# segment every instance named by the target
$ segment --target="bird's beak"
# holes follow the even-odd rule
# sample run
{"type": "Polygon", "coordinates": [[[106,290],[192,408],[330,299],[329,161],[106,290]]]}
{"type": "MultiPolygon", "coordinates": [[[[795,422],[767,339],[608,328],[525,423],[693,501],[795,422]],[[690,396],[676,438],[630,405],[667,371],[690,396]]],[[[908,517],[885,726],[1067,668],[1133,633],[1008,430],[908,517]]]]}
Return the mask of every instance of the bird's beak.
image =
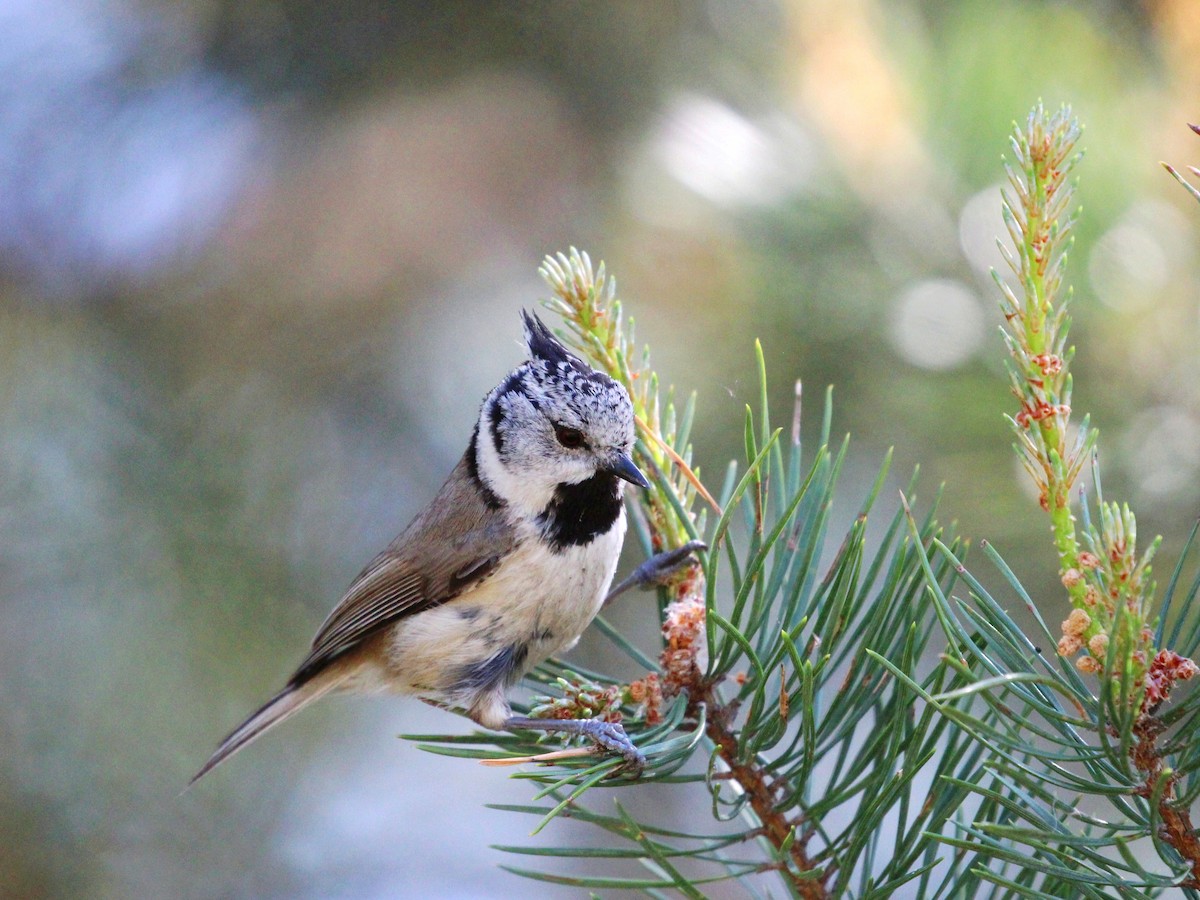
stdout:
{"type": "Polygon", "coordinates": [[[650,483],[633,462],[628,454],[620,453],[606,469],[609,473],[625,480],[641,488],[650,488],[650,483]]]}

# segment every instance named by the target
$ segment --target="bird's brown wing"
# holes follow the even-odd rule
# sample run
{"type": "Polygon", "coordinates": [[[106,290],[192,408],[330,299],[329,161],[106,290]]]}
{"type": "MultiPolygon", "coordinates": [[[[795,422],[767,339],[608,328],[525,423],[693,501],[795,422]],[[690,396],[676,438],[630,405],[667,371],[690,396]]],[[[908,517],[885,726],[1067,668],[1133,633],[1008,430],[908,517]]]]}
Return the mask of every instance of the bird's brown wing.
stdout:
{"type": "Polygon", "coordinates": [[[481,490],[469,454],[463,458],[433,500],[394,541],[361,572],[316,634],[310,652],[293,677],[293,683],[303,683],[331,662],[392,621],[447,602],[488,576],[515,545],[515,532],[498,503],[488,503],[489,494],[481,490]]]}

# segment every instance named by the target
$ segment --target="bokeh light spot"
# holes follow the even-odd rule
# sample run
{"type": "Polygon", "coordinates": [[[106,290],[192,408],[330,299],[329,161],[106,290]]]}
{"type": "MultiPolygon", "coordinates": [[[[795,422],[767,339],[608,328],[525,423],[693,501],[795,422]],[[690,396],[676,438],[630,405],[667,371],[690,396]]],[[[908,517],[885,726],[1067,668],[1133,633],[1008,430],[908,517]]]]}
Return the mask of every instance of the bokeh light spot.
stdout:
{"type": "Polygon", "coordinates": [[[812,169],[811,150],[805,151],[807,142],[798,128],[789,128],[781,121],[773,123],[773,127],[757,124],[729,107],[709,98],[685,94],[673,105],[664,118],[654,143],[655,154],[665,169],[684,186],[714,203],[764,205],[776,202],[802,185],[812,169]]]}
{"type": "Polygon", "coordinates": [[[1194,413],[1182,407],[1172,405],[1150,408],[1135,418],[1125,433],[1122,448],[1130,471],[1137,480],[1139,489],[1155,500],[1170,497],[1177,502],[1181,496],[1195,497],[1197,490],[1197,476],[1200,471],[1200,422],[1194,413]]]}
{"type": "Polygon", "coordinates": [[[1175,208],[1159,202],[1143,201],[1133,205],[1120,220],[1097,241],[1088,259],[1088,273],[1093,289],[1104,304],[1116,310],[1138,310],[1155,303],[1190,255],[1192,226],[1175,208]]]}
{"type": "Polygon", "coordinates": [[[890,333],[894,346],[903,358],[914,365],[929,369],[948,369],[964,363],[979,346],[983,331],[983,319],[979,300],[973,291],[961,282],[948,279],[931,279],[916,283],[907,289],[896,299],[892,312],[890,333]]]}
{"type": "Polygon", "coordinates": [[[964,255],[975,270],[985,274],[994,269],[1002,275],[1008,272],[1008,266],[997,245],[997,239],[1007,234],[1001,212],[1001,189],[998,183],[975,193],[964,205],[959,216],[959,241],[964,255]]]}

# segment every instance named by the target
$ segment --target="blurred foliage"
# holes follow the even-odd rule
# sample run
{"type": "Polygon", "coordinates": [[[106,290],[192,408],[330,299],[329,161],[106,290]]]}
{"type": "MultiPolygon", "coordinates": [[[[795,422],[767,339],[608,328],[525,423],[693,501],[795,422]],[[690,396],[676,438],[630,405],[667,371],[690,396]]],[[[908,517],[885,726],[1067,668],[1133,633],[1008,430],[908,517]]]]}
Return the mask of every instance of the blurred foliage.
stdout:
{"type": "MultiPolygon", "coordinates": [[[[306,638],[352,575],[424,503],[461,451],[479,398],[516,359],[517,311],[542,295],[532,267],[550,248],[585,245],[614,266],[666,377],[703,397],[692,434],[699,466],[716,471],[742,448],[723,428],[756,393],[748,346],[760,336],[778,379],[769,400],[786,409],[791,375],[836,387],[838,428],[856,439],[842,481],[868,485],[871,461],[894,444],[898,473],[921,462],[923,484],[948,483],[941,509],[965,536],[991,538],[1035,595],[1058,596],[1054,564],[1024,523],[1028,505],[1003,436],[1007,389],[994,353],[987,248],[1001,227],[972,202],[997,184],[997,151],[1011,122],[1039,98],[1070,101],[1089,129],[1074,253],[1077,406],[1091,410],[1106,453],[1106,491],[1136,503],[1143,533],[1181,534],[1195,515],[1200,468],[1196,222],[1191,202],[1155,162],[1195,159],[1186,127],[1200,91],[1200,26],[1191,0],[1120,3],[719,2],[483,5],[9,1],[0,71],[0,391],[0,892],[33,895],[362,895],[432,884],[470,895],[525,892],[520,881],[495,881],[493,854],[464,858],[447,836],[497,791],[495,775],[413,753],[388,733],[453,727],[410,702],[314,710],[203,791],[174,798],[208,745],[289,670],[306,638]],[[917,365],[899,335],[913,316],[946,333],[946,356],[917,365]],[[450,779],[462,788],[442,813],[425,787],[450,779]],[[955,303],[944,321],[930,297],[955,303]],[[959,293],[916,291],[949,281],[959,293]]],[[[656,633],[650,611],[628,604],[613,613],[625,633],[656,633]]],[[[502,841],[506,818],[479,815],[473,847],[502,841]]],[[[571,660],[593,667],[608,651],[590,638],[571,660]]]]}

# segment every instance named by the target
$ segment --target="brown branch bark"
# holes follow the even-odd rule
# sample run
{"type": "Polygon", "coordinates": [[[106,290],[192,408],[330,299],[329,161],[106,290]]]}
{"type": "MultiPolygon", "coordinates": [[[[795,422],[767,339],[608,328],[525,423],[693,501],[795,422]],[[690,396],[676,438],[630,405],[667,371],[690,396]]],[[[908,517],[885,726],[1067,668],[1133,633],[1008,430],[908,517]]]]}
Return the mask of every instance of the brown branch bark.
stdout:
{"type": "Polygon", "coordinates": [[[831,895],[826,883],[831,870],[821,870],[807,854],[805,839],[799,835],[788,844],[795,823],[788,820],[787,809],[777,808],[776,789],[763,769],[754,764],[741,762],[738,757],[738,740],[731,726],[736,705],[722,703],[716,696],[716,683],[705,678],[698,656],[706,641],[704,626],[705,615],[703,574],[698,564],[694,565],[681,574],[673,590],[675,599],[668,608],[663,627],[665,646],[661,656],[664,673],[662,680],[664,697],[684,693],[688,698],[688,715],[694,719],[699,717],[701,705],[706,709],[706,735],[716,747],[719,755],[729,770],[728,778],[735,780],[745,793],[752,810],[761,824],[759,831],[779,852],[786,846],[788,863],[781,862],[771,864],[803,900],[827,900],[831,895]]]}
{"type": "MultiPolygon", "coordinates": [[[[1176,775],[1167,775],[1167,783],[1158,806],[1158,811],[1163,823],[1160,837],[1190,863],[1191,876],[1179,885],[1185,888],[1200,889],[1200,841],[1197,837],[1188,810],[1175,805],[1176,775]]],[[[1140,792],[1149,799],[1153,796],[1155,786],[1163,776],[1164,763],[1158,751],[1157,738],[1164,728],[1154,716],[1143,714],[1134,725],[1134,732],[1138,739],[1132,754],[1132,760],[1139,771],[1145,773],[1145,784],[1140,792]]]]}
{"type": "MultiPolygon", "coordinates": [[[[762,825],[761,832],[778,851],[783,849],[794,825],[786,817],[786,811],[776,808],[773,789],[764,772],[754,765],[738,761],[737,738],[729,726],[730,710],[716,701],[711,685],[700,684],[689,691],[690,706],[694,707],[702,703],[707,707],[706,734],[716,746],[720,757],[729,769],[730,775],[746,793],[753,811],[762,825]]],[[[817,870],[815,863],[808,857],[803,839],[798,836],[791,844],[787,851],[794,868],[780,868],[781,874],[788,879],[797,893],[806,900],[826,900],[831,896],[825,883],[828,872],[818,877],[801,878],[798,873],[810,873],[817,870]]]]}

